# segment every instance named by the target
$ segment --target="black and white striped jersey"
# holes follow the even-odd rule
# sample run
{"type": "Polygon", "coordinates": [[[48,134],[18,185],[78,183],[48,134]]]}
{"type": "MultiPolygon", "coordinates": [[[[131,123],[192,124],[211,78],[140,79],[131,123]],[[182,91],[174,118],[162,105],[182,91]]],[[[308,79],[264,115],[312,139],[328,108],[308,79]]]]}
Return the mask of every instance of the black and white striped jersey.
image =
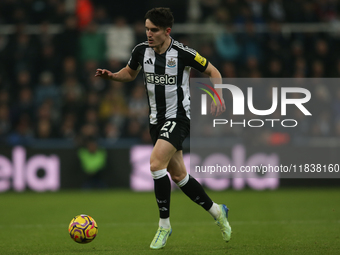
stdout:
{"type": "Polygon", "coordinates": [[[204,57],[200,56],[198,52],[186,46],[171,38],[171,44],[165,53],[161,54],[156,53],[149,45],[147,41],[139,44],[132,50],[132,54],[128,64],[131,69],[136,70],[142,68],[144,72],[144,78],[148,99],[150,124],[156,124],[162,122],[167,119],[173,118],[186,119],[190,119],[190,102],[189,79],[191,66],[201,72],[205,71],[208,65],[208,61],[204,57]]]}

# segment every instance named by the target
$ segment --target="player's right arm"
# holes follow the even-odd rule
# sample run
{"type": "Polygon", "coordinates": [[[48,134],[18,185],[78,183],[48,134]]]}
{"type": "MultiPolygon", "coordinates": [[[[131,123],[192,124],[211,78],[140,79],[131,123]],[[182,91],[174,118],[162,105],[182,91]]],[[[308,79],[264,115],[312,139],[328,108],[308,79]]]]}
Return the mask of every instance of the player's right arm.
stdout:
{"type": "Polygon", "coordinates": [[[141,62],[143,58],[143,48],[144,50],[146,46],[147,48],[148,43],[139,43],[132,51],[131,56],[126,67],[122,68],[120,71],[113,73],[108,70],[104,69],[97,69],[95,76],[96,77],[100,77],[106,79],[122,82],[129,82],[134,80],[137,76],[142,67],[141,62]]]}
{"type": "Polygon", "coordinates": [[[112,80],[122,82],[129,82],[134,80],[137,76],[140,70],[141,69],[134,70],[129,67],[129,65],[126,66],[119,71],[115,73],[113,73],[110,71],[106,69],[97,69],[95,76],[96,77],[100,77],[104,79],[112,80]]]}

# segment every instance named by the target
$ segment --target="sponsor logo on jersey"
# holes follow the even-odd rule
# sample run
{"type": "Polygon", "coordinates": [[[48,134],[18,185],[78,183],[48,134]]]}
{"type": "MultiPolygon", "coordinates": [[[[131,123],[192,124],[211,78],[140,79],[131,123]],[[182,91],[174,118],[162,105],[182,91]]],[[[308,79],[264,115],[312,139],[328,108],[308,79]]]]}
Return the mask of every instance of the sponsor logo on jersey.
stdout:
{"type": "Polygon", "coordinates": [[[203,66],[205,66],[207,60],[205,60],[207,59],[203,57],[197,52],[196,51],[196,55],[194,60],[196,61],[203,66]]]}
{"type": "Polygon", "coordinates": [[[175,85],[177,82],[177,77],[175,76],[171,76],[167,74],[161,75],[156,74],[152,73],[145,73],[146,77],[146,81],[149,83],[152,83],[156,85],[175,85]]]}
{"type": "Polygon", "coordinates": [[[176,67],[176,61],[172,58],[168,60],[167,65],[167,66],[171,68],[176,67]]]}

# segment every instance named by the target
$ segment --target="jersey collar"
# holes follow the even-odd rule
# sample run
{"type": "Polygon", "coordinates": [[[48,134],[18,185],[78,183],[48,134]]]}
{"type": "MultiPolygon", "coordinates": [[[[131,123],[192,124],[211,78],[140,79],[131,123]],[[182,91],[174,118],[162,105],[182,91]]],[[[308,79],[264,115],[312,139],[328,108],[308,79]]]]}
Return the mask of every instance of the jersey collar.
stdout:
{"type": "Polygon", "coordinates": [[[165,51],[170,51],[172,47],[174,40],[170,35],[171,41],[171,42],[167,50],[165,51]]]}
{"type": "MultiPolygon", "coordinates": [[[[172,47],[174,40],[172,37],[170,37],[171,41],[167,49],[164,53],[158,55],[164,55],[165,53],[170,51],[172,47]]],[[[158,54],[155,50],[154,52],[157,54],[158,54]]]]}

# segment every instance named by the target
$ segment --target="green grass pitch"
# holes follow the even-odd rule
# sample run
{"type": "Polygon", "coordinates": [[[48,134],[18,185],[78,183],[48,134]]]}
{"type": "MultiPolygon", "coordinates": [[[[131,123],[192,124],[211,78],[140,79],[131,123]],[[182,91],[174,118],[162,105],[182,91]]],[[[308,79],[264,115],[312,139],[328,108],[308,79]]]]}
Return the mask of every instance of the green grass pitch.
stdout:
{"type": "Polygon", "coordinates": [[[223,242],[220,232],[210,215],[177,190],[172,193],[171,218],[173,233],[164,249],[157,251],[150,250],[149,246],[157,228],[158,218],[157,206],[152,193],[137,193],[121,190],[91,191],[65,191],[54,193],[0,193],[0,255],[15,254],[120,254],[248,254],[340,254],[340,189],[307,188],[309,189],[282,189],[275,191],[264,191],[258,192],[249,190],[239,191],[208,192],[215,202],[226,203],[230,209],[229,220],[233,230],[232,239],[228,244],[223,242]],[[68,224],[74,216],[83,213],[92,216],[97,222],[99,231],[95,240],[88,244],[76,244],[68,235],[68,224]]]}

